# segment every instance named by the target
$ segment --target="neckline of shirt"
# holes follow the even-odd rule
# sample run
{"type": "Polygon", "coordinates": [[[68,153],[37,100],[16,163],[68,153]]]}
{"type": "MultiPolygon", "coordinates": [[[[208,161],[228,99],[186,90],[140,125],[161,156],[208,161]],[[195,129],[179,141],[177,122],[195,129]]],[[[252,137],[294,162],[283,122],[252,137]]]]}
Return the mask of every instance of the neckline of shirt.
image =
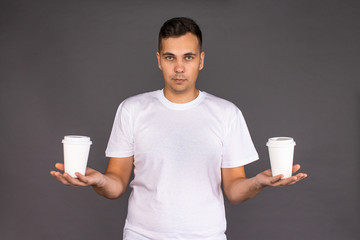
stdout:
{"type": "Polygon", "coordinates": [[[160,90],[158,90],[158,96],[160,101],[167,107],[174,110],[187,110],[192,108],[196,106],[202,102],[206,95],[206,92],[200,91],[199,89],[199,95],[193,100],[189,102],[185,103],[175,103],[170,101],[165,97],[164,93],[164,89],[160,90]]]}

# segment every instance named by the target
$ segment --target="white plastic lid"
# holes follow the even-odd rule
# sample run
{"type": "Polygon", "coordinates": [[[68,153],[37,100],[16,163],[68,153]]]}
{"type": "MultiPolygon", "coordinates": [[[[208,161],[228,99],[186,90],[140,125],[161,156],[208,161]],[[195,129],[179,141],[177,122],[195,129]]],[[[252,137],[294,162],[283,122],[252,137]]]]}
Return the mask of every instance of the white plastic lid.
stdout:
{"type": "Polygon", "coordinates": [[[289,137],[272,137],[274,138],[269,138],[267,144],[265,144],[269,147],[286,147],[290,145],[291,145],[295,146],[296,144],[293,138],[289,137]]]}
{"type": "Polygon", "coordinates": [[[64,140],[63,138],[62,143],[81,144],[92,144],[91,140],[90,142],[90,137],[86,136],[74,135],[67,135],[69,136],[64,136],[64,140]]]}

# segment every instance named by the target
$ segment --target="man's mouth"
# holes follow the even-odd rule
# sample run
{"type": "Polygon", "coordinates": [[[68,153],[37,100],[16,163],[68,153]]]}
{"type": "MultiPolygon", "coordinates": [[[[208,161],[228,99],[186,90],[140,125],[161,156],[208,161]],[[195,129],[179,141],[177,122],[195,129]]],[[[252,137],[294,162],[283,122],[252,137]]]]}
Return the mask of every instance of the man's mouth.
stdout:
{"type": "Polygon", "coordinates": [[[185,82],[186,79],[174,79],[172,80],[176,81],[174,82],[179,84],[185,82]]]}
{"type": "Polygon", "coordinates": [[[185,77],[181,76],[176,76],[171,79],[178,83],[184,82],[186,79],[185,77]]]}

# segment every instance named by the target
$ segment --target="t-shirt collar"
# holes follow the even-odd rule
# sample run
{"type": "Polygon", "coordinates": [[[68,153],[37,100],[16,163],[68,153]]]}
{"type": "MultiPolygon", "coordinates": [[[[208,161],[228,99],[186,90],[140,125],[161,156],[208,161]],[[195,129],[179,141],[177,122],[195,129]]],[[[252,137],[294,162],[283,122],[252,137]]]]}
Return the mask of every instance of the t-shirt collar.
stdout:
{"type": "Polygon", "coordinates": [[[164,93],[164,89],[158,91],[158,96],[160,101],[167,107],[171,109],[178,110],[186,110],[192,108],[196,106],[202,102],[206,94],[205,92],[199,90],[199,95],[193,100],[189,102],[185,103],[175,103],[170,101],[165,97],[164,93]]]}

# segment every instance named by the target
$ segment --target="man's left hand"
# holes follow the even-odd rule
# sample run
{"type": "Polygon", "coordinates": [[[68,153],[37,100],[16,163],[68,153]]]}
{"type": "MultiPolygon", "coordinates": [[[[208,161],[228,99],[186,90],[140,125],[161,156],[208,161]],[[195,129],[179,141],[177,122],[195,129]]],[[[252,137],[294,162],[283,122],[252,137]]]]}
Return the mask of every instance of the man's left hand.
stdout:
{"type": "MultiPolygon", "coordinates": [[[[275,186],[273,187],[280,186],[285,186],[292,185],[307,177],[307,174],[303,173],[299,173],[294,176],[287,178],[282,179],[283,175],[281,174],[276,176],[272,176],[271,168],[267,170],[262,172],[256,175],[255,179],[258,184],[262,187],[269,186],[275,186]]],[[[300,169],[300,166],[301,165],[297,164],[293,166],[292,172],[295,173],[300,169]]]]}

